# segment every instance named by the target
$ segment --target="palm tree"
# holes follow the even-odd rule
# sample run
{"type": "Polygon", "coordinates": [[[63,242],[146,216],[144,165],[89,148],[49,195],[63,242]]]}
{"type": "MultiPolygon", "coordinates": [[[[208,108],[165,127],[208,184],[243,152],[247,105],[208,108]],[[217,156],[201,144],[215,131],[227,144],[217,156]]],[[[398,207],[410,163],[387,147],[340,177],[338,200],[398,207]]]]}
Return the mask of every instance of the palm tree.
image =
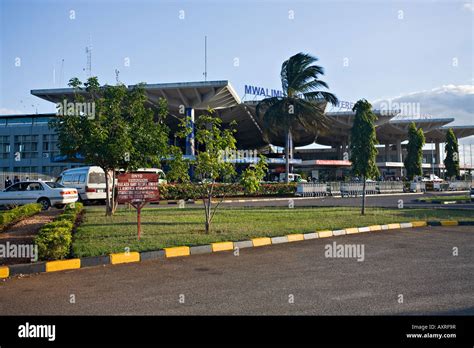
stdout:
{"type": "Polygon", "coordinates": [[[322,102],[325,107],[327,101],[335,106],[338,102],[337,97],[331,93],[318,89],[322,87],[327,89],[329,85],[318,79],[318,75],[325,75],[322,67],[314,64],[318,59],[310,54],[298,53],[282,63],[281,72],[281,77],[283,96],[272,97],[261,100],[256,107],[256,115],[262,122],[264,126],[264,135],[269,144],[271,138],[279,137],[285,134],[286,182],[289,183],[289,163],[290,153],[293,149],[293,135],[296,128],[301,127],[317,136],[319,130],[326,127],[326,119],[324,115],[324,107],[320,107],[322,102]]]}

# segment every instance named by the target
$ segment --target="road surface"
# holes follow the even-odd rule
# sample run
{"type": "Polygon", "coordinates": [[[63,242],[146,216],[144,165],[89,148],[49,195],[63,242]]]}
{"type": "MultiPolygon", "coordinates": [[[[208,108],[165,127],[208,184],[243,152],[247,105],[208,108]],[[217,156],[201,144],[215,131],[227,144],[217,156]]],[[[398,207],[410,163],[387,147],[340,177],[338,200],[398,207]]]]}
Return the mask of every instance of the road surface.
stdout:
{"type": "Polygon", "coordinates": [[[474,231],[472,226],[452,227],[432,227],[376,232],[329,238],[240,250],[239,256],[226,252],[172,259],[147,261],[142,263],[106,266],[54,273],[48,273],[10,279],[0,282],[0,315],[74,315],[78,314],[127,315],[154,315],[259,314],[305,315],[362,314],[474,314],[474,231]],[[364,261],[358,261],[354,258],[325,258],[325,246],[334,243],[364,246],[364,261]],[[453,248],[458,248],[458,256],[453,255],[453,248]]]}

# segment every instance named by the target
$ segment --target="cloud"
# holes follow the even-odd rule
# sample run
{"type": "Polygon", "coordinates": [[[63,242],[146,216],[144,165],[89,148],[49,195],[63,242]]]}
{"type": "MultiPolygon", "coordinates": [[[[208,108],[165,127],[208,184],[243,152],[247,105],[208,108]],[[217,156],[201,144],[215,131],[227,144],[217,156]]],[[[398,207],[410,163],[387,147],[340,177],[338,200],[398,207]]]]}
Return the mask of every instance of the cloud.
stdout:
{"type": "MultiPolygon", "coordinates": [[[[411,110],[419,111],[420,115],[429,115],[434,118],[454,118],[454,121],[448,125],[474,125],[474,85],[454,85],[450,84],[428,90],[407,93],[396,97],[377,100],[373,102],[374,108],[380,108],[384,105],[392,105],[394,109],[411,110]],[[402,107],[396,107],[402,104],[402,107]]],[[[463,138],[461,143],[474,143],[474,137],[463,138]]],[[[414,115],[407,112],[401,112],[406,115],[414,115]]]]}
{"type": "Polygon", "coordinates": [[[19,110],[6,108],[0,107],[0,115],[4,115],[19,114],[23,114],[25,113],[19,110]]]}
{"type": "Polygon", "coordinates": [[[474,7],[473,3],[469,2],[468,3],[464,3],[463,8],[463,9],[474,12],[474,7]]]}
{"type": "MultiPolygon", "coordinates": [[[[374,107],[378,108],[387,103],[395,106],[402,105],[406,105],[411,106],[411,109],[417,111],[422,115],[430,115],[435,118],[454,118],[452,125],[474,125],[474,86],[470,85],[454,85],[450,84],[428,90],[406,93],[399,96],[383,99],[379,99],[373,102],[374,107]]],[[[409,110],[410,108],[399,107],[395,109],[409,110]]],[[[407,114],[415,115],[416,112],[407,114]]]]}

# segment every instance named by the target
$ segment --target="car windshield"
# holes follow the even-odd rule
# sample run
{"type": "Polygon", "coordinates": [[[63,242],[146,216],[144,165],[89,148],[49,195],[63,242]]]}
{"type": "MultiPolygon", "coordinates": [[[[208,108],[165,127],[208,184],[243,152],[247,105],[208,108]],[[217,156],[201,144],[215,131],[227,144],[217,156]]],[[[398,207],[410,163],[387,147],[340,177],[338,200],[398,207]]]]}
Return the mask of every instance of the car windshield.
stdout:
{"type": "Polygon", "coordinates": [[[47,185],[52,188],[63,188],[64,186],[56,182],[43,182],[47,185]]]}

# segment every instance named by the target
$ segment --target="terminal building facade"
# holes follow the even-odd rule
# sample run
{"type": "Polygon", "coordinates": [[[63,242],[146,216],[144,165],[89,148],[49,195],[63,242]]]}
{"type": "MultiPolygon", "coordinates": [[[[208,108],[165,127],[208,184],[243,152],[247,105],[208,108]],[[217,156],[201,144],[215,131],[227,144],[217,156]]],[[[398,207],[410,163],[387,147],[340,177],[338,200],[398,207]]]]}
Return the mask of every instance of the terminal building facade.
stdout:
{"type": "MultiPolygon", "coordinates": [[[[167,100],[170,114],[179,117],[189,117],[193,120],[210,108],[214,109],[225,124],[235,120],[237,124],[236,140],[238,148],[244,150],[257,150],[268,157],[270,170],[274,175],[284,171],[284,156],[280,147],[284,145],[284,134],[265,140],[263,133],[263,124],[256,113],[257,101],[242,101],[228,81],[206,81],[181,83],[149,84],[145,86],[149,105],[156,105],[161,97],[167,100]]],[[[0,115],[0,172],[4,175],[19,175],[20,179],[33,178],[51,179],[58,176],[63,169],[85,165],[78,160],[68,159],[61,155],[57,147],[57,136],[48,126],[48,121],[57,116],[53,113],[45,114],[0,115]]],[[[404,174],[403,163],[406,152],[403,142],[407,140],[408,126],[412,121],[425,132],[426,144],[433,144],[432,150],[423,150],[423,170],[425,174],[435,174],[442,177],[444,168],[442,154],[443,143],[448,129],[452,128],[458,139],[474,135],[474,125],[460,126],[448,126],[455,118],[408,118],[396,111],[387,111],[373,110],[377,116],[376,126],[377,138],[379,142],[377,161],[381,174],[385,179],[401,178],[404,174]]],[[[292,154],[290,162],[295,171],[303,172],[317,180],[336,180],[350,175],[349,147],[350,143],[350,135],[355,113],[349,110],[340,112],[325,112],[329,126],[316,135],[298,128],[293,136],[293,144],[296,148],[292,154]],[[297,148],[314,143],[325,145],[327,148],[297,148]]],[[[73,90],[69,88],[31,90],[33,95],[53,103],[62,103],[66,100],[73,101],[73,90]]],[[[187,156],[194,156],[194,143],[192,133],[182,146],[187,156]]],[[[471,161],[460,161],[461,171],[467,172],[473,169],[471,161]]],[[[179,124],[175,117],[168,117],[167,122],[173,132],[179,124]]],[[[323,111],[326,107],[326,103],[320,103],[323,111]]]]}

